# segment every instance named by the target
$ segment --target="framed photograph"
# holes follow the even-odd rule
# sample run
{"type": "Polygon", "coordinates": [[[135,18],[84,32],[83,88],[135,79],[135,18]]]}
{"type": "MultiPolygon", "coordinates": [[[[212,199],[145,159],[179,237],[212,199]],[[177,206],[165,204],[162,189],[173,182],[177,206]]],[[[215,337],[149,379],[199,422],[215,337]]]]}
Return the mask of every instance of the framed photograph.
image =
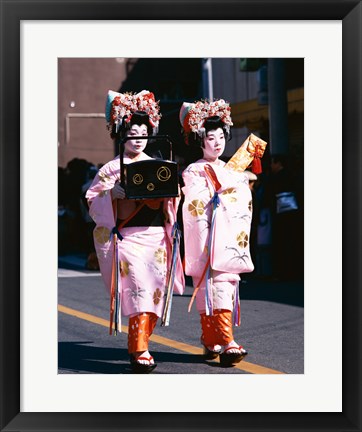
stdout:
{"type": "Polygon", "coordinates": [[[0,311],[1,332],[0,431],[71,430],[97,431],[175,430],[306,430],[361,431],[361,363],[360,238],[361,92],[362,6],[360,1],[235,2],[135,1],[46,1],[40,2],[1,1],[1,195],[1,238],[0,273],[2,277],[0,311]],[[57,375],[57,260],[56,210],[57,206],[57,57],[174,57],[304,57],[306,76],[305,190],[307,199],[305,228],[306,272],[306,327],[305,372],[299,375],[243,375],[242,381],[232,375],[213,377],[150,375],[139,377],[128,375],[57,375]]]}

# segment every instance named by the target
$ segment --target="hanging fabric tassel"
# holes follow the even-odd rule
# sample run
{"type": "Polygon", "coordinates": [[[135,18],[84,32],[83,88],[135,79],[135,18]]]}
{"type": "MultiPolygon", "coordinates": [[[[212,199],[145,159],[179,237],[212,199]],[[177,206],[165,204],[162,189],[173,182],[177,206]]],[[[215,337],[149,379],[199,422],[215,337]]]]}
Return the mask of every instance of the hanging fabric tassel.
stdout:
{"type": "Polygon", "coordinates": [[[113,235],[113,245],[112,268],[112,280],[111,287],[110,310],[110,319],[109,334],[112,335],[113,325],[114,314],[115,310],[116,296],[116,290],[118,293],[118,289],[116,288],[117,284],[117,268],[118,264],[116,261],[116,248],[118,248],[117,241],[117,234],[113,233],[113,229],[112,231],[113,235]]]}
{"type": "Polygon", "coordinates": [[[115,254],[115,266],[116,264],[115,273],[115,303],[114,326],[114,335],[117,335],[118,332],[121,332],[121,313],[120,290],[120,264],[118,253],[118,238],[116,239],[115,254]]]}
{"type": "Polygon", "coordinates": [[[262,169],[261,158],[262,157],[264,153],[264,149],[262,148],[260,144],[256,143],[255,146],[254,151],[250,153],[253,157],[253,158],[251,166],[252,172],[257,175],[262,173],[262,169]]]}
{"type": "Polygon", "coordinates": [[[118,332],[121,332],[121,313],[120,290],[120,271],[118,251],[118,240],[122,240],[123,238],[116,227],[112,228],[111,237],[113,233],[113,245],[112,268],[112,281],[111,290],[110,313],[110,321],[109,334],[111,335],[113,330],[116,336],[118,332]]]}
{"type": "Polygon", "coordinates": [[[262,167],[260,158],[257,156],[255,156],[252,162],[252,172],[257,175],[261,174],[262,172],[262,167]]]}
{"type": "Polygon", "coordinates": [[[235,296],[234,302],[233,313],[233,318],[232,316],[233,321],[233,325],[238,326],[240,326],[241,321],[240,318],[240,310],[239,291],[239,284],[240,283],[236,282],[235,287],[235,292],[234,296],[235,296]]]}
{"type": "Polygon", "coordinates": [[[190,312],[195,298],[197,293],[204,278],[207,270],[209,266],[210,262],[210,257],[208,257],[208,259],[205,265],[204,269],[200,278],[199,282],[195,288],[188,306],[188,312],[190,312]]]}
{"type": "Polygon", "coordinates": [[[208,245],[208,261],[209,263],[206,274],[205,300],[205,305],[206,315],[213,315],[213,304],[211,288],[212,288],[212,284],[210,284],[210,280],[211,266],[210,264],[211,260],[211,254],[213,246],[213,235],[215,227],[215,223],[216,211],[220,204],[219,194],[215,192],[211,202],[212,204],[212,213],[210,231],[208,245]]]}
{"type": "Polygon", "coordinates": [[[174,281],[176,272],[178,251],[179,250],[180,236],[180,230],[176,221],[172,230],[172,235],[171,233],[173,239],[172,243],[171,258],[171,263],[168,280],[167,287],[167,293],[163,311],[162,316],[161,326],[168,326],[169,324],[172,304],[174,281]]]}

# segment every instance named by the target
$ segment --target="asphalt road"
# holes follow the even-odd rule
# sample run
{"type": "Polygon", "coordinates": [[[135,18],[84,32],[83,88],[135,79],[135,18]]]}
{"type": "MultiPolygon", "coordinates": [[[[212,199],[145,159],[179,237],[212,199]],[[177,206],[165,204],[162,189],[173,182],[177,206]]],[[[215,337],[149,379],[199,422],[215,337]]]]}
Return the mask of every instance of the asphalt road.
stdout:
{"type": "MultiPolygon", "coordinates": [[[[234,328],[235,340],[246,348],[249,353],[247,357],[235,367],[229,368],[220,367],[218,360],[206,363],[201,356],[199,316],[194,305],[192,310],[189,314],[187,310],[193,288],[187,285],[184,296],[174,296],[170,323],[170,327],[162,327],[158,324],[152,337],[149,348],[158,365],[152,374],[266,374],[282,373],[291,374],[302,374],[304,370],[304,327],[303,282],[262,282],[252,278],[241,284],[241,326],[234,328]]],[[[67,265],[64,261],[60,263],[58,274],[58,372],[62,374],[96,374],[131,373],[127,348],[127,318],[122,318],[122,332],[117,335],[109,335],[108,325],[109,313],[109,300],[99,273],[81,270],[77,264],[67,265]]]]}

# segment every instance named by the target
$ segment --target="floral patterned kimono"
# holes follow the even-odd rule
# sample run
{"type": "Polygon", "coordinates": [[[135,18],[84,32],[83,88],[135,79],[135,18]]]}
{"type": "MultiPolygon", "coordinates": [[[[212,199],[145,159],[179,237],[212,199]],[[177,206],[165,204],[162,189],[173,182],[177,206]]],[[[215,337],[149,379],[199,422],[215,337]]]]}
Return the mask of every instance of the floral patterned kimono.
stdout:
{"type": "MultiPolygon", "coordinates": [[[[163,198],[156,206],[162,206],[161,213],[164,217],[164,226],[125,226],[119,230],[118,251],[120,270],[119,282],[121,311],[123,316],[131,316],[145,312],[153,313],[159,317],[163,314],[164,300],[171,262],[171,250],[173,231],[176,221],[176,213],[180,198],[163,198]]],[[[89,205],[89,212],[96,225],[94,232],[94,241],[101,272],[106,287],[111,293],[112,281],[112,263],[114,251],[114,240],[112,232],[117,222],[116,208],[117,200],[112,201],[111,190],[120,177],[120,162],[118,156],[100,169],[86,195],[89,205]]],[[[174,289],[176,293],[182,294],[184,290],[184,277],[180,257],[177,253],[175,268],[174,289]]],[[[155,210],[155,200],[146,200],[145,208],[155,210]]]]}
{"type": "Polygon", "coordinates": [[[249,251],[249,238],[252,215],[252,198],[248,183],[247,175],[229,170],[222,161],[218,161],[223,165],[211,164],[202,159],[186,167],[183,173],[185,200],[183,206],[183,214],[185,253],[185,273],[193,277],[194,288],[198,289],[196,296],[196,303],[198,311],[207,315],[212,315],[214,310],[221,309],[234,312],[234,324],[239,325],[239,298],[238,291],[239,273],[251,272],[254,268],[249,251]],[[206,172],[208,167],[210,175],[206,172]]]}

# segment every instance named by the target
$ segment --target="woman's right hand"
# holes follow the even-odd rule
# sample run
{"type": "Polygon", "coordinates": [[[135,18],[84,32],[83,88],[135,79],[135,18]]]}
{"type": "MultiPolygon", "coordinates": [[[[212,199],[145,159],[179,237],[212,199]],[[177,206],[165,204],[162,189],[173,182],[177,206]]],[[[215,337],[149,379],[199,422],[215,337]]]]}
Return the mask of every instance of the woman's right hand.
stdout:
{"type": "Polygon", "coordinates": [[[111,191],[112,199],[112,200],[117,199],[124,199],[126,196],[124,188],[123,188],[119,182],[116,182],[115,185],[111,191]]]}

